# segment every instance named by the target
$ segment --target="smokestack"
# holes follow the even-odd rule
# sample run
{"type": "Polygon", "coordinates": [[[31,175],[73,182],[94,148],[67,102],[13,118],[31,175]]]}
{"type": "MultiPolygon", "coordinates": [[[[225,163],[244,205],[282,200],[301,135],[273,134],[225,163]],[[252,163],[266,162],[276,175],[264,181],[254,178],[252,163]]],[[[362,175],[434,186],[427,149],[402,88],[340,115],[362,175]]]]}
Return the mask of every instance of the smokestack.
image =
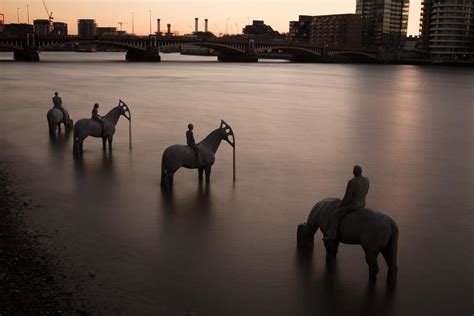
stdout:
{"type": "Polygon", "coordinates": [[[161,31],[160,24],[161,20],[159,19],[157,19],[157,34],[160,35],[161,31]]]}
{"type": "Polygon", "coordinates": [[[197,34],[198,30],[198,20],[199,20],[196,16],[195,21],[195,31],[197,34]]]}
{"type": "Polygon", "coordinates": [[[205,31],[207,34],[208,30],[208,20],[206,17],[205,22],[205,31]]]}
{"type": "Polygon", "coordinates": [[[171,24],[167,24],[167,35],[171,35],[171,24]]]}

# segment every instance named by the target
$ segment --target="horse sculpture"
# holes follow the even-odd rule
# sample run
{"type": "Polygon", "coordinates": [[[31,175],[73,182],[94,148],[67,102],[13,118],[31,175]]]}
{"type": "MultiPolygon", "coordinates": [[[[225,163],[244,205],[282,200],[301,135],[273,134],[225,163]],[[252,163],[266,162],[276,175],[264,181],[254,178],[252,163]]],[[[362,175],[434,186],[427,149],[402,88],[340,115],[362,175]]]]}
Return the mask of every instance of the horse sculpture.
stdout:
{"type": "Polygon", "coordinates": [[[119,119],[122,115],[130,121],[131,117],[130,111],[128,107],[124,102],[120,100],[118,105],[108,112],[102,119],[104,122],[105,130],[103,134],[101,123],[93,119],[89,119],[87,118],[77,121],[74,127],[73,140],[74,138],[73,151],[74,155],[82,154],[83,150],[83,141],[89,136],[100,138],[102,138],[104,151],[108,140],[109,150],[110,152],[112,149],[113,136],[115,132],[115,127],[119,119]]]}
{"type": "Polygon", "coordinates": [[[184,167],[190,169],[198,169],[198,175],[200,183],[203,179],[203,174],[205,171],[206,179],[206,183],[210,182],[211,169],[215,161],[215,154],[219,147],[222,140],[224,140],[230,144],[234,149],[234,180],[235,178],[235,136],[230,126],[224,121],[222,119],[220,127],[211,132],[204,140],[197,144],[199,151],[199,159],[196,155],[192,148],[186,145],[173,145],[168,147],[164,152],[162,157],[161,174],[161,185],[165,187],[172,186],[174,174],[179,168],[184,167]],[[229,140],[229,135],[233,139],[229,140]]]}
{"type": "MultiPolygon", "coordinates": [[[[397,277],[397,259],[398,227],[394,220],[390,218],[387,214],[379,210],[374,210],[365,208],[348,214],[341,221],[338,232],[338,241],[347,244],[360,244],[364,250],[366,261],[369,267],[369,275],[371,280],[375,280],[379,269],[377,259],[379,253],[381,252],[387,264],[388,268],[387,281],[389,285],[395,285],[397,277]]],[[[298,249],[312,249],[314,242],[314,236],[319,227],[324,235],[326,235],[329,218],[338,207],[341,201],[339,198],[327,198],[317,203],[312,209],[308,217],[307,222],[298,226],[297,235],[298,249]]],[[[326,247],[326,259],[330,260],[337,254],[337,245],[333,253],[329,253],[326,247]]]]}
{"type": "Polygon", "coordinates": [[[63,123],[66,131],[72,128],[73,126],[73,121],[70,119],[69,114],[64,108],[64,110],[66,114],[66,118],[65,119],[63,113],[60,109],[56,108],[52,108],[48,110],[47,115],[47,119],[50,133],[54,133],[56,131],[56,127],[60,133],[61,127],[61,123],[63,123]]]}

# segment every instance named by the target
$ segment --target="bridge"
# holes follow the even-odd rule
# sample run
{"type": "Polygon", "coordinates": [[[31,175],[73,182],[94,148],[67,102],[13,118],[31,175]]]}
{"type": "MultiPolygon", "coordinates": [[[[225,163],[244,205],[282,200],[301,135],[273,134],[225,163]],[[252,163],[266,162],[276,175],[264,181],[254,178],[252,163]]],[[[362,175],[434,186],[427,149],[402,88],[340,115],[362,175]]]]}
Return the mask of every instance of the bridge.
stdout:
{"type": "Polygon", "coordinates": [[[273,53],[277,55],[284,52],[286,56],[290,55],[292,61],[303,62],[322,62],[336,59],[342,57],[349,61],[374,62],[378,60],[378,52],[373,50],[349,49],[331,49],[327,47],[319,47],[303,42],[294,42],[286,39],[270,40],[265,40],[240,37],[199,37],[177,36],[159,36],[155,35],[143,36],[132,36],[128,35],[116,36],[104,36],[82,37],[76,36],[54,37],[41,37],[34,34],[14,35],[0,35],[0,48],[13,51],[15,60],[22,61],[39,61],[39,51],[63,46],[67,44],[100,44],[127,50],[126,59],[130,61],[142,61],[157,62],[161,60],[160,51],[169,48],[180,48],[184,45],[192,45],[212,49],[218,52],[218,61],[257,62],[261,54],[273,53]]]}

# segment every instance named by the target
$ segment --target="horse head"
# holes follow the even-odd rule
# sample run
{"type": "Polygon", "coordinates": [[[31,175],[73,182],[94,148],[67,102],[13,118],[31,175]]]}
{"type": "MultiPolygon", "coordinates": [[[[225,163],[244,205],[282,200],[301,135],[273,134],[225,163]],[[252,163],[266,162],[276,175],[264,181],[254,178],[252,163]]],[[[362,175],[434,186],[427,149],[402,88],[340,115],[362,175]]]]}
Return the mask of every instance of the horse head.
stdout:
{"type": "Polygon", "coordinates": [[[233,131],[229,124],[228,124],[223,120],[221,120],[220,130],[221,134],[221,139],[226,141],[227,142],[233,147],[235,148],[235,136],[233,131]]]}

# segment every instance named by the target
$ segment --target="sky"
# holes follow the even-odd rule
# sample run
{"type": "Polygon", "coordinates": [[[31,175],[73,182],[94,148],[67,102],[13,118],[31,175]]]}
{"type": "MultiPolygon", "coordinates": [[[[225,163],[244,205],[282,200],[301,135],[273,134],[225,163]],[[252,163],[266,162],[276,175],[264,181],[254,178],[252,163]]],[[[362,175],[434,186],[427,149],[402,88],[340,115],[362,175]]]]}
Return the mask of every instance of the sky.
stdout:
{"type": "MultiPolygon", "coordinates": [[[[200,17],[200,30],[204,29],[204,18],[209,18],[209,30],[215,34],[236,33],[241,33],[243,27],[252,20],[263,20],[279,32],[288,32],[289,21],[298,19],[298,15],[317,15],[347,13],[355,13],[356,0],[190,0],[49,0],[45,0],[49,10],[53,12],[54,22],[67,22],[70,34],[77,34],[77,18],[91,18],[96,20],[98,26],[110,26],[120,28],[118,22],[123,22],[123,30],[132,33],[132,14],[134,18],[134,32],[143,35],[149,34],[150,26],[150,10],[152,21],[152,32],[156,31],[156,19],[161,18],[162,31],[168,22],[172,25],[172,30],[181,34],[191,33],[194,29],[194,17],[200,17]]],[[[19,11],[20,23],[27,23],[27,4],[29,8],[30,22],[34,19],[46,19],[47,15],[42,0],[0,0],[0,13],[5,14],[5,23],[17,23],[17,7],[19,11]]],[[[410,0],[409,35],[418,35],[421,0],[410,0]]]]}

